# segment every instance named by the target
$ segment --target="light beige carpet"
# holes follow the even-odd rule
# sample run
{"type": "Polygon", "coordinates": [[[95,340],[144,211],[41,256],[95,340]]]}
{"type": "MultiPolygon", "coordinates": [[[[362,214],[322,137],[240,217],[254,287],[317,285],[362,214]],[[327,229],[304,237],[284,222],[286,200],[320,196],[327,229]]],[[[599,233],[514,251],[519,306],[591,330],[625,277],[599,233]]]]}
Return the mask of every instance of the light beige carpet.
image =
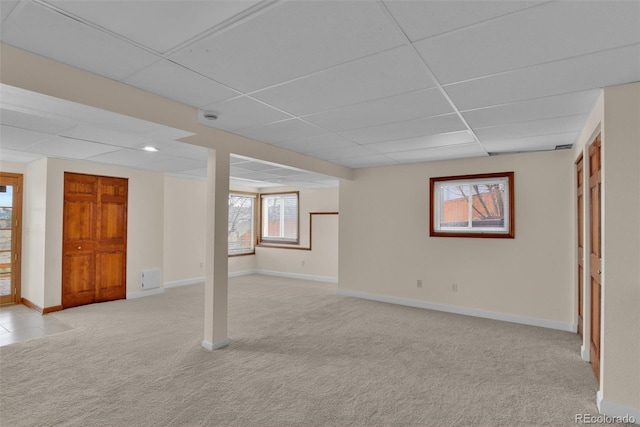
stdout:
{"type": "Polygon", "coordinates": [[[0,422],[2,426],[458,426],[573,425],[576,413],[597,414],[595,399],[597,384],[589,365],[579,359],[580,342],[577,334],[336,296],[335,285],[263,276],[246,276],[230,280],[229,347],[209,353],[201,347],[203,324],[203,285],[169,289],[163,295],[84,306],[51,314],[75,329],[25,343],[0,348],[0,422]]]}

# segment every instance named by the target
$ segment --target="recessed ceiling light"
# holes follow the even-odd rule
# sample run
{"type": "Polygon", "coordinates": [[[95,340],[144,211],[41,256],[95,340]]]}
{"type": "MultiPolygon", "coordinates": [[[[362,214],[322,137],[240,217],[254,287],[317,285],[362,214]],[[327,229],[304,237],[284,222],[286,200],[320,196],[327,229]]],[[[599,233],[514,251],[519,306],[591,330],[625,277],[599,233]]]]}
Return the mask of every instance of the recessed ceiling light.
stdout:
{"type": "Polygon", "coordinates": [[[156,148],[152,146],[146,146],[142,149],[148,152],[157,152],[160,151],[156,148]]]}

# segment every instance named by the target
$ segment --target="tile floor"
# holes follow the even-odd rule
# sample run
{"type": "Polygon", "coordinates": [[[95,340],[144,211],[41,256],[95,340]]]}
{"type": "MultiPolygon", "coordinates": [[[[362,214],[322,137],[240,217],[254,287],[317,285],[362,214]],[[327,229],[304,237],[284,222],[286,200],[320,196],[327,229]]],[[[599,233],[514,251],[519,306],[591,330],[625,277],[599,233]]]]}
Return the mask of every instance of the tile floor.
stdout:
{"type": "Polygon", "coordinates": [[[38,338],[48,335],[68,330],[72,328],[64,323],[49,315],[42,315],[38,312],[23,305],[0,306],[0,346],[3,346],[38,338]]]}

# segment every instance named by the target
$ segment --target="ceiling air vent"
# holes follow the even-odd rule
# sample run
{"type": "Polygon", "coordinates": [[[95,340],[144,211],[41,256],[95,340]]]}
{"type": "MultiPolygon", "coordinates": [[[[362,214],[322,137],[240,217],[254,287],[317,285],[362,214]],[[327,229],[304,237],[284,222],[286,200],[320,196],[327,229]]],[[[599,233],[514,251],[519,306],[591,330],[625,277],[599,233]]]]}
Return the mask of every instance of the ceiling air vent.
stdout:
{"type": "Polygon", "coordinates": [[[555,147],[555,150],[564,150],[571,149],[573,145],[574,144],[564,144],[560,145],[556,145],[555,147]]]}

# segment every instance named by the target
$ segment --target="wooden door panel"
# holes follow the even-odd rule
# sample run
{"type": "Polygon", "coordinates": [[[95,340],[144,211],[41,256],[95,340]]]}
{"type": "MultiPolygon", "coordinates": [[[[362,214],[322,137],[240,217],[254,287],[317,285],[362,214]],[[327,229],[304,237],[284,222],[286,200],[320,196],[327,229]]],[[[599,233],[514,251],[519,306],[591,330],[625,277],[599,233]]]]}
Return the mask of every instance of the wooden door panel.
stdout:
{"type": "Polygon", "coordinates": [[[91,200],[95,199],[97,192],[97,177],[92,175],[70,174],[66,173],[65,176],[65,197],[81,198],[83,196],[91,200]]]}
{"type": "Polygon", "coordinates": [[[591,288],[591,303],[592,307],[591,316],[591,321],[590,356],[592,367],[597,379],[599,379],[600,351],[600,314],[601,292],[600,285],[596,280],[592,280],[590,288],[591,288]]]}
{"type": "Polygon", "coordinates": [[[65,255],[63,261],[64,268],[63,275],[62,303],[63,307],[71,307],[79,305],[88,304],[94,302],[95,257],[92,252],[86,252],[69,255],[65,255]]]}
{"type": "Polygon", "coordinates": [[[90,201],[79,201],[65,200],[64,217],[64,240],[67,242],[75,240],[94,240],[94,218],[93,207],[96,202],[90,201]]]}
{"type": "Polygon", "coordinates": [[[583,158],[581,155],[576,164],[577,199],[577,208],[578,262],[577,272],[578,300],[578,334],[583,337],[584,320],[583,305],[584,298],[583,295],[584,282],[583,278],[584,270],[584,190],[583,186],[584,178],[584,163],[583,158]]]}
{"type": "Polygon", "coordinates": [[[126,277],[125,266],[126,260],[124,252],[119,251],[115,252],[100,252],[97,256],[97,269],[99,272],[96,279],[96,301],[107,301],[117,299],[121,299],[126,297],[126,277]]]}
{"type": "Polygon", "coordinates": [[[105,242],[107,240],[114,240],[123,243],[126,236],[126,205],[123,203],[113,203],[105,202],[103,198],[101,205],[100,238],[101,242],[105,242]]]}

